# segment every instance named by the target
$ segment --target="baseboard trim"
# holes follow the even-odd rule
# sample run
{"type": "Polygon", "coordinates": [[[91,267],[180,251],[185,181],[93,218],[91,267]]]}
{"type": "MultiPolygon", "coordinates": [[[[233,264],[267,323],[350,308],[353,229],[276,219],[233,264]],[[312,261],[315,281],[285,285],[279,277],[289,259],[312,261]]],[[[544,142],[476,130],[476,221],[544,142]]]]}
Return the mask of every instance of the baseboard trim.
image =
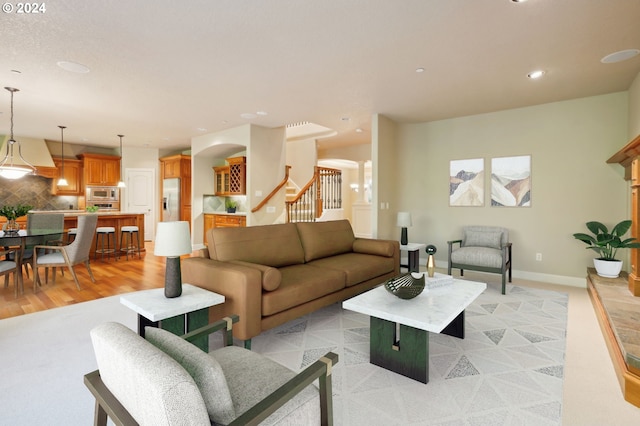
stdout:
{"type": "Polygon", "coordinates": [[[574,277],[557,275],[523,271],[519,271],[513,270],[513,277],[527,280],[543,282],[553,284],[565,285],[568,286],[582,288],[587,288],[586,282],[584,277],[574,277]]]}

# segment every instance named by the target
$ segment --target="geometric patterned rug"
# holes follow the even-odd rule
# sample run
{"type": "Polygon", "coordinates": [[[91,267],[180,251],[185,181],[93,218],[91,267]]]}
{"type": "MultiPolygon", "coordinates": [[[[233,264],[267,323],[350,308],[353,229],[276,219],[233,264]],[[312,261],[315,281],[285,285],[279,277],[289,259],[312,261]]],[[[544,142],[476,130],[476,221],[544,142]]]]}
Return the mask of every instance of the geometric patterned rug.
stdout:
{"type": "Polygon", "coordinates": [[[426,385],[369,363],[369,316],[342,309],[340,302],[266,332],[252,339],[252,350],[265,355],[297,372],[330,350],[339,354],[339,362],[333,369],[334,424],[347,426],[364,425],[557,425],[561,424],[564,361],[568,295],[564,293],[508,285],[506,296],[490,286],[467,308],[465,316],[465,339],[429,333],[429,381],[426,385]]]}

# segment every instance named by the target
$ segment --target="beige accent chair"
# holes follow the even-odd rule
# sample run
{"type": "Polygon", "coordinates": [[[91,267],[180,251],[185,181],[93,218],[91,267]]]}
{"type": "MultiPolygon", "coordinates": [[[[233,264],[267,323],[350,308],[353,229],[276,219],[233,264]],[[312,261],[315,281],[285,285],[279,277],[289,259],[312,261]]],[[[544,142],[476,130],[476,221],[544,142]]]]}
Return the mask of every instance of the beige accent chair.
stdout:
{"type": "Polygon", "coordinates": [[[232,345],[231,324],[239,319],[234,315],[191,332],[181,337],[159,328],[147,327],[145,331],[146,340],[122,324],[112,322],[99,325],[90,332],[99,370],[85,375],[84,383],[96,398],[95,425],[106,425],[108,416],[117,425],[255,425],[259,424],[296,425],[333,424],[331,370],[339,356],[330,352],[298,374],[267,358],[249,350],[232,345]],[[225,330],[226,346],[207,354],[190,342],[214,331],[225,330]],[[319,390],[312,382],[319,379],[319,390]]]}
{"type": "MultiPolygon", "coordinates": [[[[34,292],[37,291],[37,286],[41,285],[38,269],[42,267],[60,267],[67,266],[79,290],[81,289],[77,276],[73,268],[74,265],[84,263],[89,273],[91,281],[95,282],[90,266],[89,257],[91,247],[97,223],[98,216],[94,214],[87,214],[78,217],[78,231],[76,239],[70,244],[65,246],[49,245],[38,245],[34,247],[34,254],[33,265],[35,273],[34,286],[34,292]],[[41,249],[49,252],[43,254],[38,253],[41,249]]],[[[53,278],[55,282],[55,272],[53,278]]]]}
{"type": "Polygon", "coordinates": [[[462,239],[448,241],[448,272],[450,276],[452,268],[459,268],[462,277],[465,269],[485,272],[498,273],[502,275],[502,294],[506,294],[506,276],[508,271],[508,281],[512,283],[512,244],[509,240],[509,232],[507,228],[487,226],[464,226],[462,239]],[[458,248],[454,248],[457,243],[458,248]]]}
{"type": "MultiPolygon", "coordinates": [[[[64,214],[60,213],[27,213],[27,231],[32,232],[43,231],[59,231],[61,234],[54,234],[50,237],[46,237],[42,240],[38,241],[39,245],[62,245],[62,236],[64,229],[64,214]]],[[[27,244],[21,258],[21,264],[24,268],[25,273],[29,278],[29,265],[33,271],[33,266],[34,254],[33,256],[34,246],[29,244],[29,237],[27,237],[27,244]]]]}

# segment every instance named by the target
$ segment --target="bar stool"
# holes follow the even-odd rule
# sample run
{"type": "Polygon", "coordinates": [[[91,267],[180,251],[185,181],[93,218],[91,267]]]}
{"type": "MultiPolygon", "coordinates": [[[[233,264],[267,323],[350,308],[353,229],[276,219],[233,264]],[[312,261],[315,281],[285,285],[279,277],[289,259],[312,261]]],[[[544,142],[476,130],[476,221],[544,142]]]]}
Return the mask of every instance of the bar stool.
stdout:
{"type": "Polygon", "coordinates": [[[109,256],[113,255],[116,260],[116,236],[114,227],[97,227],[96,230],[97,237],[96,238],[96,247],[95,251],[94,256],[97,260],[97,256],[100,252],[101,256],[101,260],[104,261],[104,255],[107,254],[107,261],[109,260],[109,256]],[[111,241],[113,241],[113,249],[111,246],[111,241]],[[105,237],[106,239],[106,246],[105,243],[105,237]]]}
{"type": "Polygon", "coordinates": [[[67,233],[67,244],[69,244],[73,241],[74,241],[77,235],[77,228],[70,228],[67,233]]]}
{"type": "Polygon", "coordinates": [[[120,229],[121,233],[120,246],[120,251],[126,253],[126,258],[128,261],[128,254],[137,252],[139,259],[140,257],[140,251],[139,230],[139,226],[122,226],[120,229]],[[133,236],[134,232],[136,239],[134,243],[133,236]],[[125,236],[127,240],[125,245],[125,236]]]}

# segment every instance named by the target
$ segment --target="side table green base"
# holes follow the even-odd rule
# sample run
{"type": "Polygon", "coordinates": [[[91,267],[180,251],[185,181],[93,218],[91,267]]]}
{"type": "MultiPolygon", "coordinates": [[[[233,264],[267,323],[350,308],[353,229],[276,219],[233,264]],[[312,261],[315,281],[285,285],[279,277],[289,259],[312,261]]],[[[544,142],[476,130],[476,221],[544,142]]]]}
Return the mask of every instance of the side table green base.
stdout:
{"type": "MultiPolygon", "coordinates": [[[[200,310],[154,322],[149,320],[142,315],[138,315],[138,326],[139,334],[144,338],[144,327],[149,326],[158,327],[180,336],[208,324],[208,308],[200,310]]],[[[191,342],[207,353],[208,351],[208,336],[203,336],[191,342]]]]}

